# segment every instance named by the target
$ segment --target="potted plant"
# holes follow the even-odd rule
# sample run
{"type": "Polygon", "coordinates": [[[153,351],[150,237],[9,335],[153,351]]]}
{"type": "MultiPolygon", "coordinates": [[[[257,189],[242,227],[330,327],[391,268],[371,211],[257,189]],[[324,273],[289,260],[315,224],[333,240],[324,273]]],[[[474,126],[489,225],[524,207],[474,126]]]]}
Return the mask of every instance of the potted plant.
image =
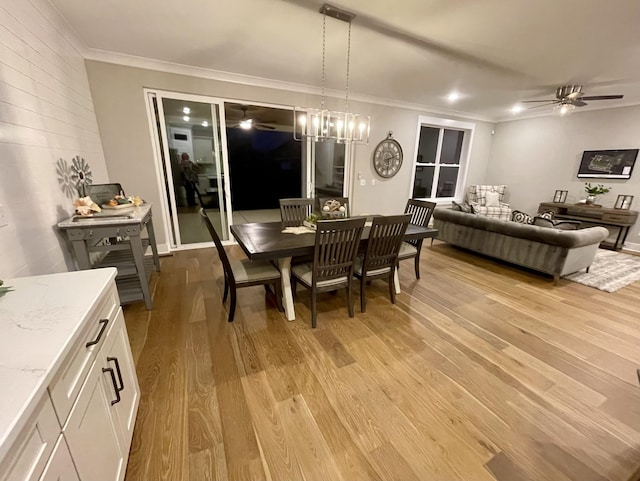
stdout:
{"type": "Polygon", "coordinates": [[[596,198],[599,195],[608,193],[611,189],[601,184],[592,185],[591,183],[585,183],[585,191],[587,194],[586,204],[595,204],[596,198]]]}

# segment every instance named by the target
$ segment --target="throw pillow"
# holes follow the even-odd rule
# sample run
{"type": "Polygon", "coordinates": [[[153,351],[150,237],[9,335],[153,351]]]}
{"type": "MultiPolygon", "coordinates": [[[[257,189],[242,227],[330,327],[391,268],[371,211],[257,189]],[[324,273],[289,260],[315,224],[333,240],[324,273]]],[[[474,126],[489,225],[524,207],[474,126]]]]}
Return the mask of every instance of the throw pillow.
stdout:
{"type": "Polygon", "coordinates": [[[525,224],[532,224],[534,219],[534,217],[524,212],[516,210],[515,209],[512,213],[512,221],[525,224]]]}
{"type": "Polygon", "coordinates": [[[553,226],[557,229],[562,230],[576,230],[580,227],[580,222],[572,221],[555,221],[553,226]]]}
{"type": "Polygon", "coordinates": [[[485,197],[485,206],[488,207],[500,207],[500,196],[499,192],[495,191],[489,191],[491,192],[486,192],[485,197]]]}
{"type": "Polygon", "coordinates": [[[463,212],[466,213],[474,213],[472,206],[468,203],[466,202],[458,203],[454,201],[452,201],[452,205],[454,210],[458,210],[463,212]]]}
{"type": "Polygon", "coordinates": [[[539,212],[538,211],[537,216],[541,217],[545,219],[552,220],[554,219],[554,212],[552,211],[547,211],[543,212],[539,212]]]}
{"type": "Polygon", "coordinates": [[[545,218],[546,217],[536,216],[533,220],[533,225],[539,226],[542,227],[548,227],[553,228],[554,226],[553,220],[545,218]]]}

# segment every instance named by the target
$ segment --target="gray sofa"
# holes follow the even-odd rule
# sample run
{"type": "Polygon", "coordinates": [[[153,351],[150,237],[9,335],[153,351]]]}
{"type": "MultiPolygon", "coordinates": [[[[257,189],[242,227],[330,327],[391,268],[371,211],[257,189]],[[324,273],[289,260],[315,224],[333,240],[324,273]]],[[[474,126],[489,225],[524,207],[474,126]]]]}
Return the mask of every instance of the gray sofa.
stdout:
{"type": "Polygon", "coordinates": [[[560,276],[590,267],[600,242],[610,235],[604,227],[593,227],[576,230],[563,230],[495,219],[443,208],[436,208],[433,215],[435,227],[439,230],[437,238],[453,245],[464,248],[511,263],[552,275],[556,284],[560,276]]]}

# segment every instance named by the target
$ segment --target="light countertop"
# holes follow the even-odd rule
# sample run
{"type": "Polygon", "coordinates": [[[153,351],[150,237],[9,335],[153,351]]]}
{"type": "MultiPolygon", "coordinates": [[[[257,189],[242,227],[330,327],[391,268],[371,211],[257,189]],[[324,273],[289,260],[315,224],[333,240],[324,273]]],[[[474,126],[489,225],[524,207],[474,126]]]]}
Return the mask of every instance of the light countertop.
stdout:
{"type": "Polygon", "coordinates": [[[4,286],[10,286],[14,289],[0,298],[0,462],[5,455],[45,392],[55,373],[77,339],[82,325],[90,314],[100,296],[116,276],[117,271],[114,267],[5,280],[4,286]]]}

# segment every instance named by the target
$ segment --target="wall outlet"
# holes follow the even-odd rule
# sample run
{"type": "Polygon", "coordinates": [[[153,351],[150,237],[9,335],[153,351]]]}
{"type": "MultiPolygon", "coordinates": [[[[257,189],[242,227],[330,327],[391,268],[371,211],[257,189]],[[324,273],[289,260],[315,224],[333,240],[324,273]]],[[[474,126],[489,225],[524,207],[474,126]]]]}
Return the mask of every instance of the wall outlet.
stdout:
{"type": "Polygon", "coordinates": [[[6,218],[5,211],[5,207],[4,205],[0,205],[0,228],[8,225],[8,222],[6,218]]]}
{"type": "Polygon", "coordinates": [[[366,186],[366,179],[360,179],[360,186],[366,186]]]}

